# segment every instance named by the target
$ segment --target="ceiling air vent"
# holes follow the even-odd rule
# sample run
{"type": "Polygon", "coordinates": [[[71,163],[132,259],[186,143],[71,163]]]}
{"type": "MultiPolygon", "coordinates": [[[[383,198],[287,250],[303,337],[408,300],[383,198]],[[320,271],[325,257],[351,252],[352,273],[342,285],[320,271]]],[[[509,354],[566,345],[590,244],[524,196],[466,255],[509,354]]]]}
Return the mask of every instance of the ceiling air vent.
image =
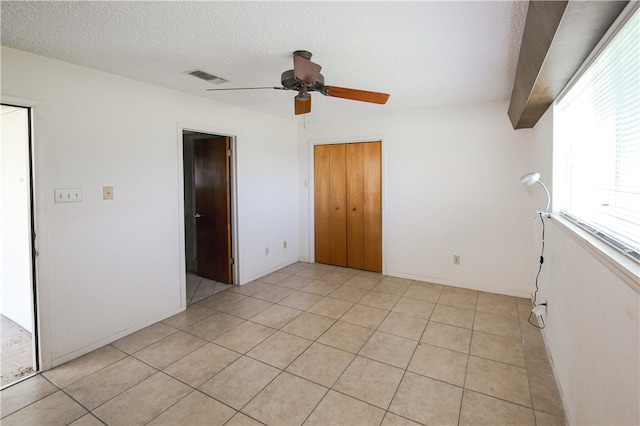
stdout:
{"type": "Polygon", "coordinates": [[[197,78],[204,80],[208,82],[216,84],[220,84],[228,82],[229,81],[225,79],[208,73],[200,70],[195,69],[197,70],[187,71],[186,72],[186,73],[197,78]]]}

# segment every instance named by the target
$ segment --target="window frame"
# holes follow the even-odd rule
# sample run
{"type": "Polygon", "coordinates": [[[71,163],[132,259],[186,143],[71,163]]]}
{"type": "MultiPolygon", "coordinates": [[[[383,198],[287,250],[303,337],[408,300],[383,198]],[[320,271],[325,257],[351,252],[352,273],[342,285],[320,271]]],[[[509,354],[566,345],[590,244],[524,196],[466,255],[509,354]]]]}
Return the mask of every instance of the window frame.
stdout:
{"type": "MultiPolygon", "coordinates": [[[[582,221],[569,213],[561,211],[554,211],[552,218],[559,224],[561,229],[593,254],[628,284],[632,288],[640,294],[640,259],[636,250],[632,249],[633,253],[629,253],[617,244],[610,241],[589,224],[582,223],[582,221]]],[[[554,116],[558,104],[618,33],[640,8],[640,2],[629,2],[629,3],[568,82],[556,99],[553,104],[554,116]]],[[[559,184],[558,177],[563,175],[563,166],[556,161],[560,148],[555,139],[558,133],[554,118],[553,129],[553,175],[556,185],[559,184]]],[[[557,201],[558,194],[553,194],[557,201]]]]}

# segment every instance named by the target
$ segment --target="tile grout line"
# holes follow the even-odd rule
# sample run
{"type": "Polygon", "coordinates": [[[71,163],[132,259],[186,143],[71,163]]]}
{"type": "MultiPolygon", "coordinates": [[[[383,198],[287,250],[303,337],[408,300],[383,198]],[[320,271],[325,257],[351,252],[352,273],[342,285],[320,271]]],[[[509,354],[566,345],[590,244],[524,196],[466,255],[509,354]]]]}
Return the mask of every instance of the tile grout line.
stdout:
{"type": "MultiPolygon", "coordinates": [[[[377,326],[371,334],[361,346],[357,353],[353,354],[353,353],[346,351],[342,350],[355,356],[351,360],[332,384],[328,389],[324,396],[320,400],[313,409],[308,415],[303,422],[308,420],[308,419],[319,405],[329,393],[332,389],[335,393],[336,392],[359,401],[377,408],[380,408],[368,402],[360,400],[360,399],[350,395],[344,394],[344,393],[334,389],[333,388],[340,380],[345,373],[356,359],[361,351],[366,345],[377,330],[377,326]]],[[[343,317],[354,307],[357,303],[357,302],[337,319],[335,319],[334,323],[315,339],[314,342],[323,345],[323,344],[317,341],[343,317]]],[[[381,423],[386,415],[386,411],[385,409],[383,414],[381,423]]],[[[341,287],[346,284],[343,283],[338,287],[336,289],[341,287]]],[[[371,289],[366,293],[369,294],[374,289],[371,289]]],[[[302,352],[296,359],[300,357],[304,352],[302,352]]],[[[343,349],[336,348],[335,349],[341,350],[343,349]]],[[[309,309],[314,306],[313,304],[309,309]]],[[[383,319],[380,324],[385,320],[383,319]]],[[[328,345],[324,346],[333,347],[328,345]]],[[[388,316],[388,312],[385,317],[388,316]]],[[[323,297],[329,297],[328,296],[323,297]]]]}
{"type": "MultiPolygon", "coordinates": [[[[405,377],[412,360],[417,350],[420,345],[425,332],[433,314],[433,310],[435,310],[435,306],[438,306],[436,301],[434,308],[429,316],[429,321],[428,319],[418,341],[406,366],[404,369],[402,376],[397,386],[386,410],[385,411],[385,418],[389,410],[405,377]]],[[[390,412],[395,415],[399,415],[392,412],[390,412]]],[[[438,298],[440,298],[441,292],[438,298]]],[[[415,281],[412,281],[412,285],[413,283],[415,281]]],[[[425,377],[427,376],[422,376],[425,377]]],[[[414,421],[416,420],[411,420],[414,421]]]]}
{"type": "Polygon", "coordinates": [[[530,377],[529,364],[527,361],[526,351],[525,347],[524,338],[522,331],[522,322],[520,316],[520,309],[516,302],[516,306],[518,318],[518,328],[520,332],[520,336],[521,336],[520,340],[522,348],[525,365],[527,381],[527,385],[529,392],[530,399],[534,425],[537,425],[538,423],[535,413],[536,411],[534,404],[532,387],[530,377]]]}
{"type": "Polygon", "coordinates": [[[477,293],[476,295],[475,308],[473,311],[473,320],[471,326],[471,338],[469,344],[469,353],[467,353],[467,357],[465,367],[465,375],[462,388],[462,395],[461,399],[459,412],[458,417],[458,425],[460,425],[462,414],[462,409],[464,402],[465,396],[465,392],[467,389],[467,382],[469,361],[471,356],[471,345],[473,340],[473,336],[476,317],[477,309],[477,293]]]}
{"type": "MultiPolygon", "coordinates": [[[[313,340],[310,346],[309,346],[297,356],[283,369],[281,371],[270,383],[285,372],[299,378],[310,382],[323,387],[327,389],[327,390],[320,400],[317,403],[314,407],[305,418],[303,422],[307,420],[312,414],[322,401],[329,393],[332,390],[367,404],[374,406],[368,402],[364,401],[349,395],[343,394],[343,393],[333,389],[333,386],[339,381],[343,374],[347,371],[349,367],[358,356],[359,351],[358,353],[354,354],[350,352],[338,348],[334,348],[335,349],[343,351],[353,355],[353,357],[351,360],[332,384],[331,387],[326,387],[325,385],[317,383],[304,377],[302,377],[294,373],[287,371],[288,368],[298,359],[305,353],[307,349],[315,343],[325,346],[333,348],[332,346],[323,344],[317,341],[342,318],[351,308],[336,319],[331,317],[326,317],[334,321],[331,326],[330,326],[323,332],[313,340]]],[[[306,312],[311,313],[307,310],[310,309],[322,300],[328,297],[328,295],[324,295],[322,299],[315,304],[307,308],[303,313],[306,312]]],[[[377,330],[377,327],[372,334],[367,338],[367,341],[361,346],[360,350],[366,345],[369,340],[377,330]]],[[[241,408],[243,408],[247,405],[261,393],[264,389],[264,388],[256,394],[246,405],[241,408]]],[[[337,287],[334,291],[343,286],[344,282],[337,287]]],[[[288,334],[293,335],[284,331],[283,332],[288,334]]],[[[354,305],[358,303],[353,303],[352,308],[354,305]]],[[[298,336],[295,335],[293,336],[300,337],[302,336],[298,336]]],[[[289,323],[294,320],[293,318],[289,323]]],[[[340,300],[339,298],[334,300],[340,300]]],[[[298,291],[303,291],[302,289],[298,291]]],[[[268,384],[264,387],[268,386],[268,384]]],[[[278,330],[281,331],[283,330],[278,330]]],[[[386,410],[385,413],[386,415],[386,410]]],[[[245,414],[247,413],[242,413],[245,414]]],[[[384,420],[384,415],[383,418],[384,420]]]]}

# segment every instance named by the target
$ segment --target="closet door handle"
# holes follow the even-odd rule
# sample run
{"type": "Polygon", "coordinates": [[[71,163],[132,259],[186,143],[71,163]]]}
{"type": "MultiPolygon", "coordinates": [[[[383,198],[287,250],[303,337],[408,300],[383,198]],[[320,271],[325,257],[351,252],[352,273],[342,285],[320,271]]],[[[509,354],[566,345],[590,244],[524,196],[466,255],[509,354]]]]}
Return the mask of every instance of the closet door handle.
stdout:
{"type": "Polygon", "coordinates": [[[354,207],[353,209],[352,207],[352,211],[354,211],[354,212],[358,209],[354,207]]]}
{"type": "Polygon", "coordinates": [[[336,211],[340,210],[340,207],[339,206],[335,208],[336,211]]]}

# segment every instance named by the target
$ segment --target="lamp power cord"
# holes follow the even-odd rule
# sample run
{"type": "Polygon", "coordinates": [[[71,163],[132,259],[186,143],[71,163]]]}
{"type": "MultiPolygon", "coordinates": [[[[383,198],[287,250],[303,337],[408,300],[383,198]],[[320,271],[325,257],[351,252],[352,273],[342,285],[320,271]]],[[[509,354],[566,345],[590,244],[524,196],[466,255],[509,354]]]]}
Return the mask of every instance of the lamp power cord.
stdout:
{"type": "Polygon", "coordinates": [[[542,224],[542,241],[541,252],[539,262],[539,267],[536,275],[535,282],[535,289],[533,301],[533,308],[528,318],[528,322],[535,327],[539,329],[544,329],[546,325],[542,316],[542,309],[538,309],[538,307],[546,307],[547,303],[537,304],[537,294],[539,290],[539,286],[538,282],[544,260],[545,238],[545,225],[542,211],[538,213],[542,224]],[[540,326],[531,321],[534,314],[541,320],[542,326],[540,326]]]}

